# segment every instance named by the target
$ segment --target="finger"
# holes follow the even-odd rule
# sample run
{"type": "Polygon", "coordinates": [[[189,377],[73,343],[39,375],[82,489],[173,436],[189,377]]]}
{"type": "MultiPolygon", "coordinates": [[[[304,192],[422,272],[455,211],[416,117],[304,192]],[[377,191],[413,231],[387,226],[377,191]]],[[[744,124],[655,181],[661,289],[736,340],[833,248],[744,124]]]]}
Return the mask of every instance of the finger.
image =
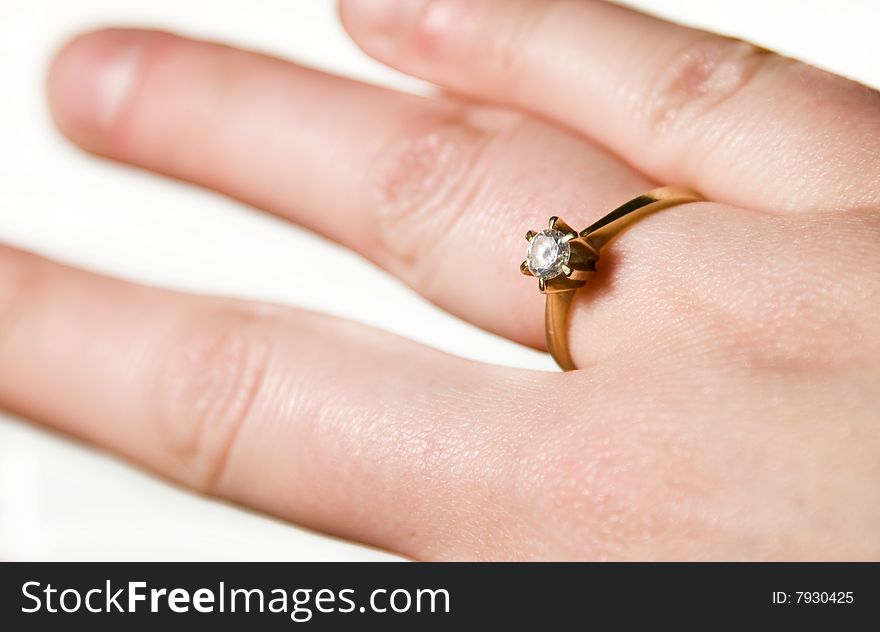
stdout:
{"type": "Polygon", "coordinates": [[[537,292],[527,291],[516,269],[523,256],[525,231],[558,214],[584,226],[653,184],[606,152],[548,124],[501,110],[401,94],[312,71],[265,56],[154,32],[106,31],[79,38],[59,55],[50,74],[50,100],[55,119],[65,133],[89,150],[210,187],[300,223],[353,248],[394,273],[439,305],[485,328],[532,345],[543,345],[543,304],[537,292]]]}
{"type": "Polygon", "coordinates": [[[691,185],[715,200],[772,211],[875,206],[880,202],[877,175],[880,164],[880,96],[873,90],[745,43],[682,27],[605,2],[552,0],[430,0],[426,2],[343,0],[340,11],[347,29],[366,52],[399,69],[480,98],[533,110],[577,129],[613,149],[658,182],[691,185]]]}
{"type": "MultiPolygon", "coordinates": [[[[516,269],[524,254],[523,231],[542,227],[549,215],[560,215],[574,226],[584,226],[653,185],[598,149],[553,127],[525,117],[450,102],[408,97],[315,73],[264,57],[160,34],[109,32],[79,40],[59,60],[52,75],[53,102],[61,127],[91,148],[219,188],[314,227],[379,261],[438,303],[487,328],[535,346],[544,345],[544,298],[516,269]],[[73,99],[82,92],[63,86],[72,76],[82,86],[88,76],[101,83],[95,65],[123,40],[135,37],[141,69],[131,101],[108,127],[92,117],[96,110],[73,99]]],[[[790,226],[787,239],[775,239],[761,214],[705,203],[668,209],[644,220],[621,236],[603,256],[598,274],[573,304],[569,331],[576,365],[587,366],[615,358],[620,352],[638,350],[641,359],[683,353],[710,336],[712,323],[732,321],[735,334],[758,335],[748,329],[762,319],[737,320],[737,304],[759,294],[739,276],[745,260],[753,270],[779,271],[778,284],[787,278],[781,262],[798,263],[816,247],[815,260],[825,260],[838,231],[821,230],[801,244],[790,226]],[[773,244],[759,252],[772,254],[762,261],[751,254],[763,243],[773,244]],[[714,316],[704,320],[693,305],[705,306],[714,316]]],[[[786,309],[776,294],[764,297],[767,319],[786,309]]],[[[808,314],[811,322],[829,324],[826,313],[808,314]]]]}
{"type": "MultiPolygon", "coordinates": [[[[507,510],[499,489],[515,478],[513,453],[528,429],[521,400],[543,379],[557,377],[478,365],[361,326],[320,315],[229,300],[196,297],[132,285],[71,269],[8,249],[0,249],[0,406],[108,448],[184,485],[242,503],[296,522],[413,555],[426,556],[447,547],[453,555],[462,546],[461,533],[484,531],[507,510]]],[[[510,538],[521,527],[510,524],[510,538]]]]}

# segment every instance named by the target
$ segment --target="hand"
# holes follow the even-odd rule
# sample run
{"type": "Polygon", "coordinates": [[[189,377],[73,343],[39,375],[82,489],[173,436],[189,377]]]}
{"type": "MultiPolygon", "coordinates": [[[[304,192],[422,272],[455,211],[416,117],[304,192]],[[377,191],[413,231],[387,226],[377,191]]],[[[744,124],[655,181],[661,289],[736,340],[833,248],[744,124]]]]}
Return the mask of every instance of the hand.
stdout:
{"type": "Polygon", "coordinates": [[[636,223],[604,250],[599,271],[573,304],[569,335],[578,371],[559,375],[475,364],[350,322],[287,308],[145,288],[64,267],[11,249],[0,250],[0,405],[107,448],[180,483],[313,527],[423,559],[880,558],[880,318],[880,97],[870,89],[756,48],[597,2],[482,1],[386,2],[348,0],[341,5],[344,23],[359,45],[380,60],[469,98],[409,96],[335,77],[264,56],[160,33],[116,30],[87,34],[66,47],[52,67],[49,89],[52,112],[63,133],[90,151],[213,188],[336,239],[398,276],[440,306],[491,331],[530,345],[543,346],[543,296],[516,270],[525,249],[523,234],[558,213],[579,229],[628,199],[660,184],[691,185],[712,201],[662,210],[636,223]]]}

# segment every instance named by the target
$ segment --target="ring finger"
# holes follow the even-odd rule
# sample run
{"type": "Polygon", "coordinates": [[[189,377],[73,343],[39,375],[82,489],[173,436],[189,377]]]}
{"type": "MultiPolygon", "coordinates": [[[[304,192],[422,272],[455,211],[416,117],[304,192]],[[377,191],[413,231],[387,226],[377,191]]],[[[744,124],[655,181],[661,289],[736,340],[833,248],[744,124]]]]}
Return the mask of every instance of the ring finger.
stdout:
{"type": "Polygon", "coordinates": [[[397,275],[444,308],[497,333],[540,347],[543,343],[543,303],[538,292],[524,290],[524,280],[512,272],[522,259],[524,230],[560,213],[586,224],[653,185],[610,154],[554,126],[509,111],[444,99],[438,100],[402,94],[309,70],[266,56],[154,32],[110,30],[76,39],[57,59],[50,77],[50,98],[54,116],[63,131],[88,150],[206,186],[288,218],[351,247],[397,275]]]}

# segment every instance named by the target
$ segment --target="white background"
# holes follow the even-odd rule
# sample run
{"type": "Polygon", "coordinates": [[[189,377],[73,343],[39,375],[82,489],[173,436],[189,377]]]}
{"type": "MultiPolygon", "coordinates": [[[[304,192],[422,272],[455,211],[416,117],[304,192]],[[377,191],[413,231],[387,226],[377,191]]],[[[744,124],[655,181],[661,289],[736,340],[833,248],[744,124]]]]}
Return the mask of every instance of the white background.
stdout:
{"type": "MultiPolygon", "coordinates": [[[[45,69],[54,50],[79,30],[114,24],[160,27],[262,50],[332,71],[398,87],[419,90],[422,86],[367,59],[345,38],[330,0],[0,0],[0,240],[90,269],[151,284],[262,299],[332,312],[357,319],[468,357],[517,366],[553,369],[548,357],[494,337],[447,316],[360,259],[297,228],[210,193],[86,156],[63,141],[49,123],[43,96],[45,69]],[[318,266],[351,270],[351,290],[345,303],[321,287],[318,266]]],[[[339,560],[394,559],[381,553],[314,534],[222,503],[190,495],[106,455],[0,413],[0,560],[83,559],[192,559],[339,560]]],[[[682,21],[744,38],[880,87],[880,0],[751,0],[725,1],[688,0],[638,1],[630,3],[682,21]]]]}

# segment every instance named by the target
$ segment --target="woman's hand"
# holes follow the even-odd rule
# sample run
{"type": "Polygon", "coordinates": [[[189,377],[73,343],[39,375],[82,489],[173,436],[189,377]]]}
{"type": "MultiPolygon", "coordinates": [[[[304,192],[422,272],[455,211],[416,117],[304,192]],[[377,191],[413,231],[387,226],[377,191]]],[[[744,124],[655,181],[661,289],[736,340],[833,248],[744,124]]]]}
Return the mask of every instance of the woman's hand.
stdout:
{"type": "MultiPolygon", "coordinates": [[[[557,375],[473,363],[349,322],[288,308],[179,294],[103,278],[8,249],[0,251],[0,405],[106,447],[181,483],[309,526],[425,559],[880,558],[880,97],[873,90],[762,50],[597,2],[437,0],[426,2],[347,1],[341,6],[345,25],[362,48],[382,61],[467,96],[415,97],[323,74],[277,59],[162,33],[118,30],[87,34],[62,51],[50,73],[50,106],[62,131],[90,151],[210,187],[325,234],[389,270],[442,307],[491,331],[532,346],[543,346],[543,298],[516,269],[525,249],[524,232],[558,213],[580,229],[628,199],[662,183],[692,186],[712,201],[659,211],[630,228],[607,248],[594,281],[577,294],[569,335],[579,371],[557,375]]],[[[326,278],[344,292],[345,276],[328,269],[326,278]]]]}

